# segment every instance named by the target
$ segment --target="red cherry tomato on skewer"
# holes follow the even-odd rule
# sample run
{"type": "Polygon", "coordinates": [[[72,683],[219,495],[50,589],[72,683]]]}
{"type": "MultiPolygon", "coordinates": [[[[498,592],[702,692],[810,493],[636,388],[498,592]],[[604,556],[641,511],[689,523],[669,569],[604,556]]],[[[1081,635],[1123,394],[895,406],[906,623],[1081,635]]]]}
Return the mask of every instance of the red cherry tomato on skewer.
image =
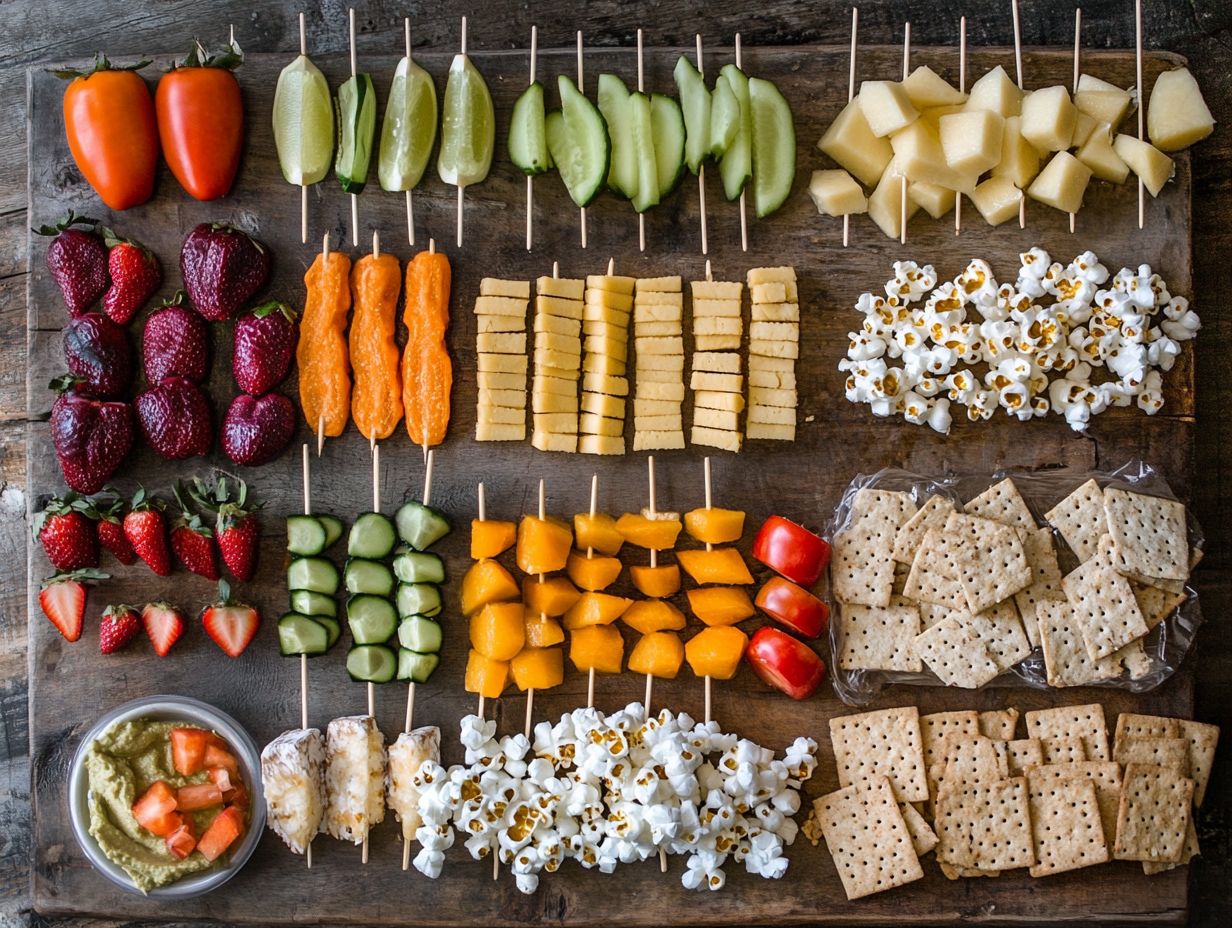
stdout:
{"type": "Polygon", "coordinates": [[[772,515],[766,520],[755,537],[752,553],[756,559],[785,577],[805,587],[810,587],[815,584],[827,566],[830,556],[830,545],[818,535],[783,517],[772,515]]]}
{"type": "Polygon", "coordinates": [[[763,681],[794,699],[802,700],[813,694],[825,676],[825,664],[809,646],[784,632],[769,626],[764,626],[754,633],[745,652],[745,658],[755,672],[763,681]]]}
{"type": "Polygon", "coordinates": [[[754,604],[771,618],[790,630],[806,638],[813,639],[824,633],[828,627],[829,609],[826,603],[793,582],[782,577],[773,577],[760,588],[754,604]]]}

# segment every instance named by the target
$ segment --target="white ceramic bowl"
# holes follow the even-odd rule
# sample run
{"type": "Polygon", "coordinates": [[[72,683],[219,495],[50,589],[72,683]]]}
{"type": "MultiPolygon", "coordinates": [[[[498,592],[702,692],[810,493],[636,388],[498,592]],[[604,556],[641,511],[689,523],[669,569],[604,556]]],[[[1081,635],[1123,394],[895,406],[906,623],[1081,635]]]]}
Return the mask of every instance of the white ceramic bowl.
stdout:
{"type": "Polygon", "coordinates": [[[84,736],[74,755],[69,774],[68,795],[71,824],[79,846],[98,872],[119,888],[135,894],[142,894],[123,869],[109,860],[89,833],[88,780],[84,759],[88,747],[102,732],[115,723],[139,719],[184,721],[215,731],[233,747],[251,798],[249,825],[226,865],[187,877],[149,892],[148,897],[168,900],[194,898],[209,892],[224,884],[244,866],[259,842],[265,825],[265,805],[260,774],[260,751],[250,735],[230,716],[199,700],[183,696],[159,695],[130,701],[103,715],[84,736]]]}

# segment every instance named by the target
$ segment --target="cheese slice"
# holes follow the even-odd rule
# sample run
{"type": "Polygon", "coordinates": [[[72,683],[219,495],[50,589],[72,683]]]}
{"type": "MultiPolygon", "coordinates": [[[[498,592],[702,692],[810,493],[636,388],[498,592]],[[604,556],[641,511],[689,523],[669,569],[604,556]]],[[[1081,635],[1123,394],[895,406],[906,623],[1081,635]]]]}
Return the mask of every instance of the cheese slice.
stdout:
{"type": "Polygon", "coordinates": [[[575,319],[543,313],[536,313],[533,326],[536,333],[543,332],[574,337],[579,337],[581,330],[581,322],[575,319]]]}
{"type": "Polygon", "coordinates": [[[568,368],[562,368],[546,365],[541,365],[537,364],[535,368],[535,375],[550,378],[568,381],[574,385],[576,391],[576,384],[580,376],[580,362],[568,368]]]}
{"type": "Polygon", "coordinates": [[[477,333],[525,332],[526,327],[525,317],[517,316],[490,315],[479,315],[477,319],[477,333]]]}
{"type": "Polygon", "coordinates": [[[477,369],[481,372],[490,372],[519,374],[525,376],[528,366],[528,359],[525,355],[489,354],[481,353],[477,355],[477,369]]]}
{"type": "Polygon", "coordinates": [[[796,390],[796,378],[794,373],[786,372],[769,371],[761,369],[749,371],[748,382],[750,387],[760,387],[773,389],[796,390]]]}
{"type": "Polygon", "coordinates": [[[616,275],[588,275],[585,280],[587,290],[593,289],[620,294],[632,295],[636,285],[636,278],[616,275]]]}
{"type": "Polygon", "coordinates": [[[521,441],[525,439],[526,432],[524,423],[512,424],[498,424],[481,421],[476,421],[475,441],[521,441]]]}
{"type": "Polygon", "coordinates": [[[587,336],[595,336],[623,341],[628,339],[628,328],[624,325],[594,320],[585,320],[582,324],[582,335],[587,336]]]}
{"type": "Polygon", "coordinates": [[[739,354],[728,352],[707,352],[697,351],[692,356],[692,370],[697,371],[708,371],[720,373],[739,373],[741,369],[741,358],[739,354]]]}
{"type": "Polygon", "coordinates": [[[581,413],[578,418],[578,428],[579,434],[613,437],[617,437],[623,435],[625,424],[623,418],[619,419],[605,417],[592,413],[581,413]]]}
{"type": "Polygon", "coordinates": [[[751,303],[779,303],[787,301],[786,289],[783,281],[776,280],[757,284],[750,284],[751,303]]]}
{"type": "Polygon", "coordinates": [[[637,337],[670,336],[677,336],[682,335],[682,327],[679,321],[654,321],[650,322],[635,322],[635,333],[637,337]]]}
{"type": "Polygon", "coordinates": [[[562,298],[539,295],[536,299],[535,311],[537,315],[553,316],[565,319],[581,320],[585,306],[581,301],[567,300],[562,298]]]}
{"type": "Polygon", "coordinates": [[[576,420],[579,404],[577,396],[552,393],[537,393],[532,396],[532,411],[539,414],[550,413],[572,414],[576,420]]]}
{"type": "Polygon", "coordinates": [[[566,370],[577,367],[581,356],[574,352],[543,348],[536,348],[534,352],[534,359],[537,368],[541,366],[561,368],[566,370]]]}
{"type": "Polygon", "coordinates": [[[524,355],[526,351],[526,345],[527,337],[525,332],[506,332],[496,333],[489,332],[478,334],[476,338],[476,350],[482,353],[511,354],[524,355]]]}
{"type": "Polygon", "coordinates": [[[588,288],[584,300],[585,306],[600,307],[619,312],[628,313],[632,310],[634,298],[630,295],[588,288]]]}
{"type": "Polygon", "coordinates": [[[751,354],[748,361],[748,368],[751,375],[754,370],[794,373],[795,367],[794,359],[751,354]]]}
{"type": "Polygon", "coordinates": [[[738,318],[741,314],[742,305],[740,300],[704,300],[694,299],[692,305],[694,320],[699,317],[718,316],[728,317],[733,316],[738,318]]]}
{"type": "Polygon", "coordinates": [[[690,389],[697,391],[715,391],[733,393],[740,393],[743,389],[743,376],[736,374],[713,373],[700,371],[693,371],[690,380],[690,389]]]}
{"type": "Polygon", "coordinates": [[[543,349],[581,356],[581,339],[576,336],[556,334],[549,332],[537,332],[534,343],[536,350],[543,349]]]}
{"type": "Polygon", "coordinates": [[[639,366],[643,356],[658,355],[668,356],[683,355],[683,338],[679,336],[639,337],[635,338],[635,345],[639,366]]]}
{"type": "Polygon", "coordinates": [[[691,428],[690,439],[692,444],[712,447],[737,453],[741,450],[742,440],[739,432],[716,429],[695,425],[691,428]]]}
{"type": "Polygon", "coordinates": [[[536,291],[540,296],[558,297],[574,301],[581,301],[583,297],[585,288],[585,281],[581,279],[555,278],[544,276],[536,279],[536,291]]]}
{"type": "Polygon", "coordinates": [[[490,389],[495,390],[525,390],[526,379],[524,374],[514,373],[502,373],[480,370],[477,375],[477,385],[480,390],[490,389]]]}
{"type": "Polygon", "coordinates": [[[578,449],[578,437],[576,433],[554,433],[535,431],[532,435],[531,443],[535,449],[546,452],[553,452],[576,453],[578,449]]]}
{"type": "Polygon", "coordinates": [[[697,335],[694,340],[694,346],[696,350],[708,352],[713,351],[736,351],[741,347],[742,336],[738,334],[730,335],[697,335]]]}
{"type": "Polygon", "coordinates": [[[682,402],[684,398],[684,384],[678,380],[674,382],[662,382],[646,381],[639,378],[636,394],[636,399],[644,400],[682,402]]]}
{"type": "Polygon", "coordinates": [[[588,434],[578,436],[577,449],[579,453],[602,455],[623,455],[625,451],[625,444],[623,436],[605,436],[588,434]]]}
{"type": "Polygon", "coordinates": [[[694,426],[732,431],[737,431],[739,427],[739,412],[709,408],[698,408],[694,410],[693,422],[694,426]]]}
{"type": "Polygon", "coordinates": [[[746,438],[751,439],[761,439],[791,441],[795,441],[796,429],[794,424],[770,424],[751,421],[746,428],[746,438]]]}
{"type": "Polygon", "coordinates": [[[792,302],[784,302],[782,303],[772,303],[752,304],[751,309],[751,318],[753,322],[763,321],[780,322],[791,322],[796,323],[800,322],[799,304],[792,302]]]}
{"type": "Polygon", "coordinates": [[[698,336],[709,335],[740,335],[743,329],[741,317],[695,317],[693,321],[693,333],[698,336]]]}
{"type": "Polygon", "coordinates": [[[750,289],[759,284],[777,282],[786,284],[788,282],[795,283],[796,279],[795,268],[788,266],[780,266],[776,267],[769,267],[753,268],[747,271],[746,280],[750,289]]]}
{"type": "Polygon", "coordinates": [[[515,409],[484,404],[481,400],[477,408],[477,421],[492,424],[525,424],[525,408],[515,409]]]}
{"type": "Polygon", "coordinates": [[[482,390],[479,395],[479,404],[525,410],[526,404],[526,390],[482,390]]]}
{"type": "Polygon", "coordinates": [[[642,384],[656,383],[677,384],[683,388],[683,368],[667,370],[653,369],[643,365],[637,369],[637,383],[640,390],[642,384]]]}
{"type": "Polygon", "coordinates": [[[535,413],[533,417],[533,426],[535,431],[540,432],[563,433],[575,433],[579,426],[579,417],[574,413],[564,412],[566,413],[535,413]]]}
{"type": "Polygon", "coordinates": [[[525,280],[509,280],[486,277],[481,279],[479,294],[485,296],[495,296],[506,297],[528,301],[530,294],[530,282],[525,280]]]}
{"type": "Polygon", "coordinates": [[[784,359],[797,359],[799,352],[798,344],[794,342],[787,342],[775,340],[750,339],[748,348],[750,355],[759,355],[784,359]]]}
{"type": "Polygon", "coordinates": [[[694,301],[711,299],[718,300],[736,300],[737,302],[741,299],[744,285],[739,281],[702,281],[690,281],[692,297],[694,301]]]}
{"type": "Polygon", "coordinates": [[[594,392],[617,396],[627,396],[629,391],[629,382],[626,377],[618,375],[608,375],[587,372],[582,378],[582,389],[589,392],[594,392]]]}
{"type": "Polygon", "coordinates": [[[628,344],[626,339],[604,338],[600,336],[587,336],[582,344],[585,352],[611,357],[621,361],[627,360],[628,344]]]}
{"type": "Polygon", "coordinates": [[[577,398],[577,379],[568,379],[542,375],[537,373],[532,380],[533,393],[537,395],[544,394],[553,394],[577,398]]]}
{"type": "Polygon", "coordinates": [[[600,322],[625,328],[629,326],[629,314],[609,307],[591,304],[587,304],[584,308],[582,317],[584,321],[600,322]]]}
{"type": "Polygon", "coordinates": [[[604,354],[592,353],[587,353],[583,360],[582,367],[583,373],[599,374],[609,376],[622,376],[626,374],[627,368],[625,361],[604,354]]]}
{"type": "Polygon", "coordinates": [[[795,389],[775,389],[760,387],[750,387],[749,394],[749,405],[756,405],[782,407],[790,408],[794,410],[798,404],[798,396],[795,389]]]}
{"type": "Polygon", "coordinates": [[[680,413],[672,414],[651,416],[635,417],[634,424],[635,430],[644,431],[678,431],[682,429],[682,418],[680,413]]]}
{"type": "Polygon", "coordinates": [[[639,417],[679,414],[681,405],[681,400],[666,400],[649,398],[639,395],[633,400],[635,421],[639,417]]]}
{"type": "Polygon", "coordinates": [[[633,451],[649,450],[667,450],[682,449],[686,446],[682,429],[672,431],[635,431],[633,451]]]}
{"type": "Polygon", "coordinates": [[[796,422],[796,412],[794,408],[754,405],[750,404],[747,414],[749,423],[754,423],[788,425],[794,426],[796,422]]]}
{"type": "Polygon", "coordinates": [[[508,315],[525,317],[528,304],[526,300],[500,296],[478,296],[474,305],[474,315],[508,315]]]}
{"type": "Polygon", "coordinates": [[[633,318],[636,323],[649,322],[674,322],[679,324],[683,317],[683,310],[681,306],[652,304],[636,306],[633,311],[633,318]]]}
{"type": "Polygon", "coordinates": [[[779,322],[757,321],[750,324],[750,341],[761,340],[789,342],[799,342],[799,324],[792,322],[779,322]]]}
{"type": "Polygon", "coordinates": [[[581,409],[583,412],[615,419],[623,419],[626,412],[626,403],[624,399],[606,394],[589,392],[582,393],[581,409]]]}
{"type": "Polygon", "coordinates": [[[745,401],[743,395],[738,392],[730,392],[701,390],[694,392],[694,404],[697,411],[708,409],[739,413],[745,408],[745,401]]]}
{"type": "Polygon", "coordinates": [[[679,372],[681,376],[684,368],[684,354],[668,355],[643,354],[638,356],[637,367],[640,376],[641,372],[654,370],[679,372]]]}
{"type": "Polygon", "coordinates": [[[680,275],[654,278],[638,278],[636,284],[636,290],[639,295],[644,291],[649,292],[679,292],[683,284],[680,275]]]}

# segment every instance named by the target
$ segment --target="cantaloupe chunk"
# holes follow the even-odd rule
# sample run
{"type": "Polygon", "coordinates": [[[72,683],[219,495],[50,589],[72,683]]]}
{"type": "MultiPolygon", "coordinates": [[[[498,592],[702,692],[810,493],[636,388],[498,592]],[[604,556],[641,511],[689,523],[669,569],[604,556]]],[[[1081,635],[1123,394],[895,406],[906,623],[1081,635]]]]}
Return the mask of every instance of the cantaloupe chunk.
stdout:
{"type": "Polygon", "coordinates": [[[522,571],[529,574],[549,573],[565,568],[573,543],[573,537],[569,525],[552,517],[541,519],[536,516],[526,515],[519,522],[516,544],[516,561],[522,571]]]}
{"type": "Polygon", "coordinates": [[[753,579],[743,558],[735,547],[723,547],[710,550],[693,549],[677,551],[677,558],[682,569],[698,584],[713,584],[734,585],[751,584],[753,579]]]}
{"type": "Polygon", "coordinates": [[[662,679],[672,679],[677,675],[684,658],[684,647],[680,639],[673,631],[659,631],[645,635],[639,639],[629,657],[628,664],[629,671],[641,675],[648,675],[662,679]]]}
{"type": "Polygon", "coordinates": [[[470,557],[475,560],[496,557],[513,545],[516,539],[516,527],[513,522],[494,520],[483,520],[473,519],[471,525],[470,557]]]}
{"type": "Polygon", "coordinates": [[[477,562],[469,568],[462,581],[461,588],[461,607],[464,616],[469,616],[477,612],[489,603],[517,599],[519,595],[518,584],[509,571],[496,561],[486,559],[477,562]]]}
{"type": "Polygon", "coordinates": [[[857,97],[848,103],[831,124],[818,142],[818,148],[865,185],[875,185],[892,157],[893,153],[888,140],[874,135],[865,117],[857,97]]]}
{"type": "Polygon", "coordinates": [[[1125,134],[1117,134],[1113,144],[1114,151],[1142,181],[1153,197],[1157,196],[1174,172],[1173,160],[1149,143],[1125,134]]]}
{"type": "Polygon", "coordinates": [[[1032,198],[1067,213],[1076,213],[1081,209],[1083,196],[1093,172],[1068,152],[1061,151],[1056,153],[1036,178],[1027,191],[1032,198]]]}
{"type": "Polygon", "coordinates": [[[756,612],[753,603],[744,587],[710,587],[689,589],[686,594],[691,611],[705,624],[709,626],[733,625],[750,617],[756,612]]]}
{"type": "Polygon", "coordinates": [[[695,675],[720,680],[729,680],[735,675],[749,639],[744,632],[733,626],[714,626],[703,629],[691,638],[685,645],[685,657],[695,675]]]}
{"type": "Polygon", "coordinates": [[[978,176],[994,166],[1001,158],[1005,118],[989,110],[972,110],[943,116],[939,121],[941,145],[946,162],[950,169],[960,175],[978,176]]]}
{"type": "Polygon", "coordinates": [[[524,634],[526,647],[551,647],[562,643],[565,639],[565,632],[559,621],[524,609],[524,634]]]}
{"type": "Polygon", "coordinates": [[[1022,102],[1022,92],[1010,78],[1003,67],[998,65],[975,81],[970,89],[966,106],[970,110],[989,110],[1007,118],[1020,114],[1022,102]]]}
{"type": "Polygon", "coordinates": [[[575,540],[579,549],[584,551],[588,548],[593,548],[596,552],[608,555],[617,555],[624,542],[624,538],[617,529],[615,518],[606,513],[595,512],[595,514],[581,513],[575,515],[573,521],[575,540]]]}
{"type": "Polygon", "coordinates": [[[524,608],[519,602],[491,603],[470,618],[469,634],[471,646],[481,654],[495,661],[509,661],[524,647],[524,608]]]}
{"type": "Polygon", "coordinates": [[[926,65],[922,65],[915,68],[903,82],[903,87],[912,105],[919,111],[932,107],[962,104],[968,97],[926,65]]]}
{"type": "Polygon", "coordinates": [[[624,640],[620,632],[615,626],[604,626],[600,625],[577,629],[570,636],[569,658],[579,672],[585,673],[593,668],[596,672],[607,673],[620,673],[622,668],[624,640]]]}
{"type": "Polygon", "coordinates": [[[547,577],[541,581],[535,576],[523,578],[522,589],[522,598],[527,610],[539,615],[558,616],[565,614],[580,598],[581,594],[568,579],[561,577],[547,577]]]}
{"type": "Polygon", "coordinates": [[[511,660],[510,666],[511,674],[515,684],[522,691],[530,689],[543,690],[552,688],[563,683],[563,651],[557,648],[526,647],[511,660]]]}
{"type": "Polygon", "coordinates": [[[1025,189],[1039,172],[1040,158],[1038,151],[1021,135],[1021,116],[1014,116],[1005,119],[1002,141],[1002,150],[1000,159],[991,172],[993,176],[1005,177],[1021,189],[1025,189]]]}
{"type": "Polygon", "coordinates": [[[674,595],[681,588],[681,573],[678,563],[660,564],[653,567],[646,565],[630,565],[630,577],[636,589],[644,595],[653,598],[662,598],[674,595]]]}
{"type": "Polygon", "coordinates": [[[1152,90],[1146,116],[1148,136],[1155,147],[1166,152],[1178,151],[1212,134],[1215,122],[1195,79],[1186,67],[1160,74],[1152,90]]]}
{"type": "Polygon", "coordinates": [[[572,631],[594,625],[609,625],[622,615],[632,603],[630,599],[597,592],[588,592],[583,594],[564,616],[563,622],[566,629],[572,631]]]}
{"type": "Polygon", "coordinates": [[[633,603],[621,617],[621,621],[642,634],[647,634],[658,631],[684,629],[687,623],[684,614],[674,606],[664,600],[640,600],[633,603]]]}
{"type": "Polygon", "coordinates": [[[643,514],[626,512],[620,516],[616,523],[616,527],[626,542],[639,547],[656,550],[668,550],[674,546],[682,526],[679,519],[667,518],[649,518],[643,514]]]}
{"type": "Polygon", "coordinates": [[[1024,194],[1006,177],[991,177],[976,187],[970,199],[985,220],[991,225],[996,226],[1018,215],[1020,203],[1024,194]]]}
{"type": "Polygon", "coordinates": [[[863,81],[857,98],[870,129],[875,136],[884,138],[900,130],[916,120],[919,114],[908,97],[903,85],[899,82],[881,80],[863,81]]]}
{"type": "Polygon", "coordinates": [[[467,692],[480,695],[489,699],[499,698],[507,685],[509,677],[509,663],[502,661],[497,661],[487,657],[472,648],[469,653],[464,678],[464,688],[467,692]]]}
{"type": "Polygon", "coordinates": [[[702,543],[717,544],[725,544],[737,541],[742,535],[746,515],[744,511],[712,507],[701,507],[688,512],[684,516],[684,526],[687,533],[696,540],[702,543]]]}
{"type": "Polygon", "coordinates": [[[867,198],[860,186],[847,170],[841,169],[815,170],[812,174],[809,187],[809,193],[820,214],[838,216],[863,213],[867,212],[867,198]]]}
{"type": "Polygon", "coordinates": [[[617,579],[622,569],[621,561],[617,557],[599,555],[588,558],[584,552],[573,551],[569,558],[566,569],[569,577],[579,589],[590,591],[600,591],[607,588],[617,579]]]}
{"type": "Polygon", "coordinates": [[[1064,151],[1071,146],[1078,112],[1071,100],[1067,89],[1060,84],[1032,91],[1023,99],[1020,130],[1025,139],[1040,152],[1064,151]]]}

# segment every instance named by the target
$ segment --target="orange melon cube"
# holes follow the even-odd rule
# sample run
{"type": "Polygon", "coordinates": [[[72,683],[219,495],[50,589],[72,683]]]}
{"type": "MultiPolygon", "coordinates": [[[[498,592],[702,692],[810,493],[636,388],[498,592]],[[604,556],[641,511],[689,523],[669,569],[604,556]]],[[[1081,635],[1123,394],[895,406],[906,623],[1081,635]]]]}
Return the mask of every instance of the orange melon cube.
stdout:
{"type": "Polygon", "coordinates": [[[630,566],[630,575],[635,587],[644,595],[653,598],[665,598],[675,594],[681,589],[681,568],[675,563],[653,566],[630,566]]]}
{"type": "Polygon", "coordinates": [[[461,606],[464,616],[471,616],[490,603],[517,599],[519,595],[518,584],[509,571],[496,561],[486,559],[477,562],[470,567],[463,578],[461,586],[461,606]]]}
{"type": "Polygon", "coordinates": [[[612,625],[597,625],[578,629],[571,634],[569,658],[577,670],[584,673],[593,668],[596,672],[607,673],[619,673],[622,668],[624,641],[619,629],[612,625]]]}
{"type": "Polygon", "coordinates": [[[622,569],[621,560],[612,556],[596,556],[588,558],[584,552],[575,551],[570,554],[566,569],[568,575],[579,588],[589,591],[600,591],[611,585],[618,577],[622,569]]]}
{"type": "Polygon", "coordinates": [[[685,629],[687,623],[684,614],[670,603],[660,600],[641,600],[633,603],[621,616],[621,620],[630,627],[645,635],[656,631],[685,629]]]}
{"type": "Polygon", "coordinates": [[[682,526],[678,518],[671,518],[669,514],[663,513],[667,518],[652,518],[640,513],[624,513],[616,522],[617,529],[625,541],[636,546],[653,550],[669,550],[674,547],[682,526]]]}
{"type": "Polygon", "coordinates": [[[525,644],[526,648],[535,647],[539,648],[550,647],[563,643],[566,634],[558,620],[525,610],[524,619],[524,630],[525,644]]]}
{"type": "Polygon", "coordinates": [[[466,691],[489,699],[500,697],[508,683],[509,666],[507,662],[494,660],[483,655],[472,648],[469,653],[464,679],[464,687],[466,691]]]}
{"type": "Polygon", "coordinates": [[[611,515],[604,513],[579,513],[574,516],[573,524],[576,546],[583,551],[590,547],[596,552],[611,556],[618,554],[625,540],[616,527],[616,521],[611,515]]]}
{"type": "Polygon", "coordinates": [[[743,631],[733,626],[714,626],[705,628],[691,638],[685,645],[685,657],[696,676],[724,680],[731,679],[735,674],[749,639],[743,631]]]}
{"type": "Polygon", "coordinates": [[[698,584],[717,584],[732,585],[753,584],[753,577],[739,552],[734,546],[709,550],[684,550],[677,552],[677,559],[682,569],[698,584]]]}
{"type": "Polygon", "coordinates": [[[726,544],[738,540],[742,535],[745,516],[743,511],[718,508],[706,508],[702,507],[689,512],[684,515],[684,526],[689,535],[701,543],[712,544],[726,544]]]}
{"type": "Polygon", "coordinates": [[[532,576],[523,580],[521,593],[528,612],[533,612],[538,615],[557,616],[565,614],[578,600],[580,593],[569,580],[563,577],[546,578],[542,581],[532,576]]]}
{"type": "Polygon", "coordinates": [[[544,519],[528,515],[523,517],[518,527],[516,543],[516,560],[519,568],[525,573],[535,575],[564,569],[573,545],[572,532],[567,524],[551,517],[544,519]]]}
{"type": "Polygon", "coordinates": [[[516,539],[516,527],[514,523],[507,521],[473,519],[471,523],[470,557],[475,560],[496,557],[513,545],[516,539]]]}
{"type": "Polygon", "coordinates": [[[525,643],[524,622],[524,609],[518,602],[489,603],[470,619],[470,642],[475,651],[495,661],[508,661],[522,649],[525,643]]]}
{"type": "Polygon", "coordinates": [[[691,611],[707,626],[727,626],[734,625],[754,615],[755,611],[754,605],[747,592],[742,587],[709,587],[690,589],[686,593],[691,611]]]}
{"type": "Polygon", "coordinates": [[[514,682],[519,689],[524,691],[528,689],[545,690],[559,685],[563,680],[563,651],[558,648],[528,647],[519,652],[511,661],[511,672],[514,682]]]}
{"type": "Polygon", "coordinates": [[[597,625],[609,625],[622,615],[632,604],[632,600],[599,592],[586,592],[581,595],[575,603],[564,616],[564,627],[570,631],[597,625]]]}
{"type": "Polygon", "coordinates": [[[641,675],[649,675],[663,679],[672,679],[677,675],[684,658],[684,647],[680,639],[673,631],[657,631],[643,636],[636,644],[628,659],[628,668],[631,672],[641,675]]]}

